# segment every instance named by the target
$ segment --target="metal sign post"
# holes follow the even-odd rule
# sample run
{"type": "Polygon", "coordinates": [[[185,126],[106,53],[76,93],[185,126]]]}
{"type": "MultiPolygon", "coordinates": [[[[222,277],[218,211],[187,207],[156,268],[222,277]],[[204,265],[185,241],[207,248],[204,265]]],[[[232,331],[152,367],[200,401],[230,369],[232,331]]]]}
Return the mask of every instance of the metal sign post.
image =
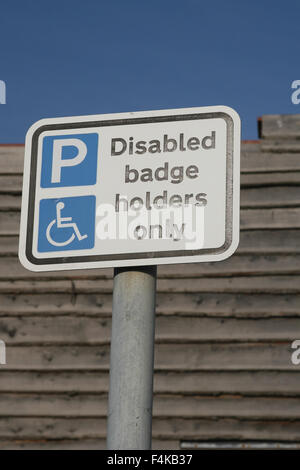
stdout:
{"type": "Polygon", "coordinates": [[[156,266],[147,266],[132,268],[116,268],[114,275],[113,304],[111,350],[108,425],[108,434],[107,443],[108,449],[131,449],[144,450],[151,449],[152,414],[153,378],[154,344],[155,318],[156,266]]]}

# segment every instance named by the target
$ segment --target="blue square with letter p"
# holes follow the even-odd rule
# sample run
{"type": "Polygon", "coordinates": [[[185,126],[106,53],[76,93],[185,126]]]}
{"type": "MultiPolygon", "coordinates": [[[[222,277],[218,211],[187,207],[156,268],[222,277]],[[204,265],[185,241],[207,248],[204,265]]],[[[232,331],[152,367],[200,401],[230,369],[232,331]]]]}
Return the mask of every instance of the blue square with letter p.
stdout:
{"type": "Polygon", "coordinates": [[[40,201],[39,214],[38,246],[38,252],[47,252],[71,250],[76,250],[93,249],[95,241],[95,196],[80,196],[76,197],[69,197],[53,199],[43,199],[40,201]]]}
{"type": "Polygon", "coordinates": [[[97,177],[98,141],[98,134],[94,132],[93,133],[77,134],[71,134],[51,136],[46,136],[43,138],[42,149],[41,184],[41,188],[95,185],[97,177]]]}

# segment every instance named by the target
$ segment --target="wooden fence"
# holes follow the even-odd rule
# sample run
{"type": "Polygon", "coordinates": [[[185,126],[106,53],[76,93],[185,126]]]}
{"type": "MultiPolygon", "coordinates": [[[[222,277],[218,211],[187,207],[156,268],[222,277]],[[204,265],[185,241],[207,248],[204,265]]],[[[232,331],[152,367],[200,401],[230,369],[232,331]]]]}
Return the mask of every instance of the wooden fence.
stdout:
{"type": "MultiPolygon", "coordinates": [[[[153,447],[161,449],[178,448],[183,441],[257,440],[266,441],[300,442],[300,367],[291,363],[291,342],[300,336],[300,115],[284,116],[263,116],[261,123],[261,140],[242,143],[241,208],[241,241],[237,253],[225,262],[160,267],[158,284],[154,398],[153,447]]],[[[24,146],[2,145],[0,151],[0,337],[6,344],[7,365],[0,365],[0,449],[36,448],[49,449],[59,448],[72,449],[105,448],[111,314],[112,273],[111,269],[42,273],[35,274],[25,270],[18,261],[17,254],[24,146]]]]}

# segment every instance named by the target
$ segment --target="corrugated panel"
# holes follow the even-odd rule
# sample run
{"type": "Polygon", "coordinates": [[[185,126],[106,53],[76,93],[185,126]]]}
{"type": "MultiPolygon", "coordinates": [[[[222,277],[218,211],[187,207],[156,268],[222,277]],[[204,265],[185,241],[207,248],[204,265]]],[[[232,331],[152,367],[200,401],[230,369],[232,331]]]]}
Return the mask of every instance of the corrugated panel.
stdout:
{"type": "MultiPolygon", "coordinates": [[[[237,253],[225,262],[175,266],[161,266],[158,271],[157,326],[155,357],[153,443],[155,449],[180,448],[180,442],[208,442],[230,440],[236,442],[277,440],[284,443],[300,442],[300,376],[298,367],[291,363],[291,342],[298,337],[300,322],[300,156],[300,116],[265,116],[262,120],[262,141],[242,144],[241,241],[237,253]]],[[[37,274],[26,271],[18,261],[17,250],[24,146],[0,146],[0,337],[7,342],[7,366],[0,366],[0,448],[5,449],[82,449],[105,448],[111,313],[112,269],[37,274]]]]}

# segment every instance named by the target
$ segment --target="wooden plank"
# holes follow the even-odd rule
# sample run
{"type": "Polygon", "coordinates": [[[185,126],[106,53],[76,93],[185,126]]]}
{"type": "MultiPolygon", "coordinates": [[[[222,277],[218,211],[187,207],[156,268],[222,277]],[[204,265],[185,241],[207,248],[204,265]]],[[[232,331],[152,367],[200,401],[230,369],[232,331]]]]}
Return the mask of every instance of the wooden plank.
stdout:
{"type": "MultiPolygon", "coordinates": [[[[18,236],[0,236],[0,257],[3,256],[17,256],[18,252],[18,248],[19,238],[18,236]]],[[[0,264],[1,262],[1,257],[0,259],[0,264]]],[[[1,267],[0,270],[1,272],[1,267]]]]}
{"type": "Polygon", "coordinates": [[[4,175],[0,174],[0,193],[1,195],[6,194],[10,194],[21,195],[22,189],[22,183],[23,179],[22,175],[4,175]]]}
{"type": "MultiPolygon", "coordinates": [[[[295,153],[295,147],[291,148],[291,153],[288,153],[289,150],[281,147],[268,144],[263,146],[261,152],[254,153],[242,152],[241,155],[241,170],[242,174],[253,173],[296,172],[300,172],[300,145],[297,146],[297,153],[295,153]]],[[[0,193],[3,194],[8,193],[21,194],[22,188],[22,174],[10,174],[6,175],[0,174],[0,183],[1,181],[0,193]]],[[[21,167],[18,173],[22,172],[21,167]]]]}
{"type": "Polygon", "coordinates": [[[9,193],[10,194],[4,193],[6,194],[0,194],[0,211],[20,211],[21,207],[21,196],[17,194],[9,193]]]}
{"type": "MultiPolygon", "coordinates": [[[[300,142],[292,143],[285,141],[279,145],[272,142],[270,143],[262,141],[261,144],[242,144],[241,161],[241,169],[242,173],[241,182],[242,186],[251,184],[261,185],[280,184],[290,184],[295,183],[299,184],[300,180],[300,142]]],[[[24,149],[22,146],[0,146],[0,188],[1,194],[6,191],[20,194],[21,190],[22,180],[24,149]]]]}
{"type": "Polygon", "coordinates": [[[180,271],[173,265],[167,265],[159,268],[160,277],[175,278],[180,278],[184,277],[188,278],[199,277],[235,276],[256,275],[280,275],[297,274],[299,271],[299,265],[294,264],[300,262],[298,255],[244,255],[234,255],[221,263],[204,263],[185,265],[180,265],[180,271]]]}
{"type": "MultiPolygon", "coordinates": [[[[240,241],[237,254],[260,253],[271,253],[275,254],[290,253],[300,253],[300,231],[296,229],[271,230],[258,230],[242,231],[240,234],[240,241]]],[[[26,277],[30,275],[34,277],[70,277],[74,278],[78,277],[94,277],[94,273],[98,274],[106,272],[111,272],[111,270],[102,269],[96,270],[75,270],[70,273],[67,271],[63,272],[35,273],[31,274],[22,267],[18,259],[16,258],[18,250],[18,236],[0,237],[0,273],[2,270],[2,263],[5,263],[5,267],[9,265],[8,272],[14,272],[16,276],[26,277]],[[1,256],[6,256],[5,261],[1,256]]]]}
{"type": "MultiPolygon", "coordinates": [[[[262,144],[261,149],[256,152],[241,152],[241,173],[258,173],[281,172],[293,172],[291,171],[300,172],[300,146],[298,142],[297,152],[290,153],[288,148],[283,149],[284,151],[279,153],[280,148],[269,144],[262,144]]],[[[296,149],[293,147],[292,151],[296,149]]]]}
{"type": "Polygon", "coordinates": [[[153,423],[153,435],[157,437],[172,438],[177,437],[181,440],[229,440],[271,440],[290,441],[295,442],[299,441],[299,431],[300,421],[285,420],[277,421],[234,419],[225,418],[221,419],[189,419],[175,418],[173,419],[155,419],[153,423]]]}
{"type": "Polygon", "coordinates": [[[249,209],[241,210],[241,217],[240,222],[241,230],[248,229],[261,229],[280,228],[278,229],[287,228],[300,228],[300,208],[287,208],[285,209],[249,209]]]}
{"type": "Polygon", "coordinates": [[[74,439],[95,438],[106,439],[106,420],[99,418],[50,418],[46,417],[30,418],[21,418],[23,417],[12,418],[0,417],[0,439],[18,439],[20,440],[26,438],[27,440],[38,439],[67,439],[72,438],[74,439]]]}
{"type": "Polygon", "coordinates": [[[24,151],[24,146],[10,145],[0,145],[0,174],[19,174],[23,173],[24,151]]]}
{"type": "MultiPolygon", "coordinates": [[[[0,145],[0,174],[23,174],[24,146],[10,146],[0,145]]],[[[260,144],[256,143],[246,144],[242,143],[241,150],[242,148],[242,161],[245,154],[246,160],[251,155],[259,153],[260,149],[260,144]]]]}
{"type": "MultiPolygon", "coordinates": [[[[15,295],[22,294],[30,293],[37,294],[58,293],[56,294],[65,293],[70,293],[74,295],[76,294],[76,290],[74,290],[74,284],[69,280],[59,281],[20,281],[0,282],[0,293],[15,294],[15,295]]],[[[112,281],[107,281],[111,283],[110,285],[105,286],[105,280],[98,280],[99,288],[98,292],[105,293],[111,293],[112,290],[112,281]]]]}
{"type": "MultiPolygon", "coordinates": [[[[264,186],[286,184],[299,184],[300,178],[299,162],[300,158],[297,154],[287,154],[273,155],[269,154],[271,159],[269,163],[268,156],[262,153],[257,155],[252,160],[248,159],[244,164],[242,159],[241,176],[241,183],[242,187],[246,187],[250,185],[255,186],[264,186]]],[[[20,195],[22,188],[22,175],[1,175],[0,171],[0,179],[2,187],[0,190],[2,194],[13,194],[20,195]]]]}
{"type": "Polygon", "coordinates": [[[21,315],[46,313],[55,315],[60,314],[73,314],[71,315],[81,314],[85,312],[91,315],[107,315],[108,312],[111,312],[111,295],[106,294],[100,295],[82,296],[67,294],[52,294],[30,295],[23,294],[15,295],[14,294],[10,295],[0,294],[0,315],[15,314],[18,312],[21,315]]]}
{"type": "MultiPolygon", "coordinates": [[[[251,396],[300,396],[300,375],[296,367],[289,371],[245,371],[241,370],[233,371],[214,370],[193,372],[179,371],[169,372],[157,371],[154,376],[154,393],[188,395],[199,394],[204,395],[237,394],[251,396]]],[[[18,370],[18,372],[6,370],[2,367],[1,371],[0,392],[23,393],[71,393],[108,393],[109,371],[48,371],[44,370],[38,371],[18,370]]]]}
{"type": "MultiPolygon", "coordinates": [[[[217,293],[213,295],[209,293],[186,294],[180,293],[157,293],[157,314],[168,315],[198,315],[206,316],[211,315],[229,317],[227,316],[237,317],[244,316],[253,317],[299,316],[300,294],[245,294],[217,293]]],[[[55,316],[68,315],[106,316],[111,313],[112,305],[112,296],[108,294],[92,294],[88,295],[76,294],[1,294],[0,299],[0,316],[17,315],[51,315],[55,316]]]]}
{"type": "Polygon", "coordinates": [[[271,139],[261,140],[260,151],[263,153],[271,153],[276,159],[275,154],[280,154],[284,158],[285,155],[295,154],[296,158],[300,153],[300,144],[299,140],[285,139],[286,138],[280,139],[273,138],[271,139]]]}
{"type": "MultiPolygon", "coordinates": [[[[300,206],[300,189],[299,185],[289,186],[290,187],[282,186],[258,187],[246,188],[241,190],[241,208],[264,208],[287,207],[295,207],[300,206]]],[[[14,194],[2,194],[0,198],[0,211],[18,211],[21,207],[21,196],[14,194]]]]}
{"type": "Polygon", "coordinates": [[[240,234],[240,241],[237,253],[241,254],[252,253],[293,253],[295,254],[300,252],[300,231],[296,230],[264,230],[242,231],[240,234]]]}
{"type": "Polygon", "coordinates": [[[291,370],[296,368],[291,362],[291,341],[286,343],[282,342],[270,343],[230,343],[220,342],[213,344],[157,344],[155,352],[156,356],[155,363],[157,370],[184,370],[189,371],[217,369],[222,370],[275,370],[291,370]]]}
{"type": "MultiPolygon", "coordinates": [[[[158,279],[157,292],[162,293],[233,293],[256,293],[254,294],[269,293],[283,294],[292,293],[300,293],[300,276],[258,276],[226,277],[188,278],[176,278],[174,272],[172,280],[168,279],[158,279]]],[[[69,293],[74,295],[83,294],[112,293],[113,283],[112,279],[100,279],[96,280],[73,280],[73,282],[65,280],[29,281],[0,281],[0,294],[16,294],[69,293]]]]}
{"type": "MultiPolygon", "coordinates": [[[[294,161],[300,162],[300,156],[293,156],[293,159],[286,154],[286,159],[279,157],[270,162],[268,167],[267,164],[268,158],[264,159],[259,156],[244,168],[242,166],[241,183],[242,189],[253,186],[256,187],[288,185],[299,185],[300,181],[300,170],[294,161]]],[[[1,185],[0,190],[0,195],[14,195],[16,199],[10,201],[16,203],[11,207],[15,210],[20,208],[21,203],[22,177],[18,175],[10,175],[6,176],[0,175],[0,181],[1,185]]],[[[4,198],[1,202],[1,210],[6,207],[4,198]]]]}
{"type": "Polygon", "coordinates": [[[294,332],[299,326],[299,318],[274,318],[268,319],[260,318],[251,319],[243,318],[234,319],[214,318],[201,318],[193,317],[188,319],[177,317],[172,319],[163,317],[158,317],[157,324],[157,342],[167,342],[202,341],[222,341],[226,340],[231,341],[278,341],[276,340],[288,341],[294,337],[294,332]]]}
{"type": "MultiPolygon", "coordinates": [[[[7,450],[12,451],[23,450],[23,451],[62,450],[106,450],[106,439],[59,439],[40,439],[38,438],[29,440],[25,438],[23,439],[19,439],[17,437],[13,438],[10,438],[10,440],[0,439],[0,450],[3,451],[7,450]]],[[[164,443],[169,441],[161,441],[164,443]]],[[[171,441],[172,443],[175,441],[171,441]]]]}
{"type": "MultiPolygon", "coordinates": [[[[294,334],[290,341],[286,342],[262,343],[234,343],[220,342],[216,343],[164,344],[157,344],[155,350],[155,370],[173,371],[178,370],[192,371],[218,369],[223,370],[292,370],[296,367],[291,363],[291,343],[295,338],[294,334]]],[[[7,350],[7,360],[5,370],[109,370],[109,345],[88,346],[50,345],[45,343],[41,346],[17,346],[11,345],[7,350]]]]}
{"type": "Polygon", "coordinates": [[[241,192],[241,207],[245,209],[246,208],[255,208],[257,209],[262,208],[266,208],[295,207],[300,206],[300,187],[295,185],[295,186],[290,185],[289,187],[279,186],[264,187],[256,188],[258,187],[243,189],[241,192]]]}
{"type": "MultiPolygon", "coordinates": [[[[0,145],[0,174],[19,174],[23,173],[24,150],[24,146],[16,145],[0,145]]],[[[260,143],[254,143],[248,144],[242,143],[241,147],[242,151],[242,161],[244,156],[248,159],[248,156],[259,152],[260,148],[260,143]]]]}
{"type": "Polygon", "coordinates": [[[0,235],[9,236],[14,235],[18,235],[19,233],[20,219],[20,214],[19,212],[11,211],[6,212],[0,211],[0,235]]]}
{"type": "Polygon", "coordinates": [[[293,172],[285,171],[287,172],[279,171],[281,172],[259,173],[253,173],[241,174],[241,187],[251,187],[255,186],[257,187],[285,185],[287,186],[292,185],[300,185],[300,172],[292,171],[293,172]]]}
{"type": "MultiPolygon", "coordinates": [[[[215,263],[181,264],[179,271],[175,265],[165,265],[159,267],[158,274],[160,278],[191,278],[214,277],[223,276],[227,277],[231,276],[278,275],[294,275],[300,273],[300,258],[299,254],[267,254],[252,253],[248,254],[239,254],[239,252],[221,263],[215,263]]],[[[96,269],[73,271],[66,271],[37,273],[31,272],[22,267],[17,257],[0,257],[0,282],[11,280],[19,281],[26,280],[30,286],[29,282],[38,279],[42,280],[59,279],[69,280],[84,279],[112,279],[112,269],[96,269]]],[[[289,237],[284,237],[284,232],[278,237],[274,237],[274,245],[280,246],[280,241],[284,247],[288,243],[289,237]]],[[[294,230],[291,238],[297,243],[297,235],[294,230]]],[[[263,243],[260,249],[263,253],[268,250],[263,250],[263,243]]],[[[268,239],[266,236],[265,240],[266,244],[268,239]]],[[[271,238],[270,232],[267,236],[271,238]]],[[[256,237],[253,238],[255,243],[256,237]]],[[[26,290],[30,290],[29,286],[26,290]]]]}
{"type": "MultiPolygon", "coordinates": [[[[284,419],[300,419],[300,398],[256,397],[226,396],[219,397],[209,396],[195,396],[155,395],[153,405],[153,418],[211,418],[209,417],[220,418],[226,417],[230,418],[265,419],[279,420],[284,419]]],[[[41,395],[23,394],[0,394],[0,417],[7,417],[73,417],[82,417],[107,418],[108,397],[106,394],[100,395],[67,395],[45,394],[41,395]]]]}
{"type": "Polygon", "coordinates": [[[12,257],[11,251],[16,249],[17,238],[13,237],[0,237],[0,243],[3,256],[0,256],[0,280],[11,279],[21,280],[22,279],[32,280],[37,279],[88,279],[101,279],[112,278],[112,269],[99,269],[81,270],[45,272],[37,273],[29,271],[22,266],[15,252],[15,250],[12,257]]]}
{"type": "Polygon", "coordinates": [[[300,119],[299,114],[275,114],[273,115],[263,115],[261,119],[261,138],[284,138],[286,139],[291,138],[300,138],[300,119]]]}
{"type": "MultiPolygon", "coordinates": [[[[300,398],[291,398],[257,397],[253,398],[249,397],[231,396],[213,397],[197,396],[193,397],[189,396],[182,397],[178,397],[155,395],[154,400],[153,413],[154,417],[168,417],[172,419],[176,417],[195,418],[210,418],[235,417],[251,419],[270,419],[274,420],[279,419],[300,419],[300,398]]],[[[22,408],[22,401],[19,406],[22,408]]]]}
{"type": "MultiPolygon", "coordinates": [[[[156,418],[153,421],[153,438],[160,440],[179,440],[230,439],[268,440],[299,441],[299,420],[289,420],[273,421],[222,418],[224,419],[192,419],[174,418],[170,419],[156,418]]],[[[45,417],[31,418],[17,417],[15,418],[0,418],[0,438],[5,439],[29,439],[106,439],[106,420],[101,418],[51,418],[45,417]]]]}
{"type": "MultiPolygon", "coordinates": [[[[175,342],[182,343],[195,342],[240,341],[290,341],[299,327],[299,318],[257,318],[253,319],[245,318],[230,318],[216,317],[212,318],[179,316],[171,317],[158,316],[156,327],[156,342],[161,343],[175,342]]],[[[44,343],[65,345],[76,344],[88,345],[101,344],[108,344],[110,340],[111,324],[110,317],[98,319],[93,317],[75,317],[66,316],[53,318],[44,315],[40,317],[0,317],[0,337],[8,345],[31,345],[44,343]]]]}
{"type": "Polygon", "coordinates": [[[280,316],[299,315],[299,306],[300,296],[295,294],[283,295],[259,294],[260,295],[246,294],[221,294],[217,293],[213,295],[204,293],[197,294],[158,294],[157,299],[157,313],[168,315],[171,314],[187,314],[227,316],[233,316],[237,317],[247,315],[250,317],[273,316],[280,316]]]}
{"type": "MultiPolygon", "coordinates": [[[[33,392],[41,394],[46,392],[57,393],[107,393],[109,382],[109,372],[93,371],[52,371],[40,370],[42,371],[19,370],[16,374],[16,371],[9,371],[2,367],[1,370],[0,393],[7,392],[22,393],[33,392]]],[[[298,387],[293,380],[293,374],[287,373],[288,378],[291,374],[291,379],[294,386],[291,384],[291,390],[298,391],[298,387]]],[[[162,391],[165,392],[165,385],[162,385],[162,391]]],[[[177,387],[181,384],[179,379],[177,387]]],[[[276,371],[275,375],[277,379],[278,374],[276,371]]]]}
{"type": "MultiPolygon", "coordinates": [[[[0,449],[3,450],[72,450],[107,450],[107,446],[106,439],[68,439],[67,440],[61,439],[35,439],[31,440],[21,439],[12,439],[10,440],[0,440],[0,449]]],[[[152,439],[152,450],[173,450],[180,449],[180,442],[177,440],[162,440],[152,439]]]]}
{"type": "Polygon", "coordinates": [[[43,316],[41,317],[0,317],[0,338],[4,340],[7,346],[14,344],[22,344],[31,345],[45,343],[54,343],[63,345],[74,344],[92,345],[95,344],[108,344],[110,340],[111,324],[111,319],[105,317],[100,319],[93,317],[57,317],[54,322],[52,317],[43,316]]]}
{"type": "MultiPolygon", "coordinates": [[[[158,281],[158,292],[194,293],[198,292],[217,293],[251,293],[255,294],[268,293],[300,293],[300,276],[268,276],[264,276],[217,278],[183,279],[163,279],[158,281]]],[[[73,281],[79,293],[88,291],[90,285],[91,293],[96,292],[96,286],[99,281],[73,281]]],[[[110,281],[101,281],[105,283],[110,281]]],[[[1,291],[1,283],[0,288],[1,291]]]]}
{"type": "MultiPolygon", "coordinates": [[[[273,229],[292,228],[290,229],[300,228],[300,208],[289,208],[285,209],[247,209],[241,210],[241,230],[266,229],[273,229]]],[[[19,231],[20,216],[19,212],[0,212],[0,235],[5,236],[18,235],[19,231]]]]}
{"type": "MultiPolygon", "coordinates": [[[[300,388],[300,375],[296,367],[289,372],[281,371],[268,371],[264,370],[258,371],[253,370],[250,372],[241,370],[233,371],[211,370],[207,371],[189,372],[157,372],[154,376],[154,389],[155,393],[180,393],[181,395],[202,394],[218,395],[229,394],[237,394],[251,396],[263,395],[264,396],[299,396],[300,388]]],[[[14,387],[7,391],[15,391],[14,387]]],[[[20,379],[20,388],[22,387],[22,383],[20,379]]],[[[29,383],[29,391],[31,391],[29,383]]]]}
{"type": "MultiPolygon", "coordinates": [[[[258,143],[241,143],[241,165],[242,171],[268,171],[271,169],[279,171],[296,170],[300,171],[299,156],[293,154],[300,154],[300,146],[299,142],[281,141],[273,141],[269,143],[263,140],[258,143]],[[274,153],[283,153],[282,158],[274,153]]],[[[4,174],[17,176],[23,174],[24,147],[20,146],[0,146],[0,174],[4,174]]],[[[20,182],[18,187],[21,189],[20,182]]]]}
{"type": "MultiPolygon", "coordinates": [[[[174,292],[175,293],[219,293],[223,292],[228,293],[283,293],[300,293],[300,276],[254,276],[252,277],[206,278],[194,279],[196,278],[178,279],[159,279],[157,287],[157,292],[162,293],[174,292]]],[[[112,282],[107,280],[97,281],[90,280],[83,281],[74,280],[73,284],[76,294],[85,293],[87,294],[101,292],[108,292],[112,291],[112,282]]],[[[60,282],[54,281],[55,285],[60,282]]],[[[1,286],[4,283],[0,283],[0,292],[1,286]]],[[[10,283],[5,283],[6,287],[10,283]]]]}

